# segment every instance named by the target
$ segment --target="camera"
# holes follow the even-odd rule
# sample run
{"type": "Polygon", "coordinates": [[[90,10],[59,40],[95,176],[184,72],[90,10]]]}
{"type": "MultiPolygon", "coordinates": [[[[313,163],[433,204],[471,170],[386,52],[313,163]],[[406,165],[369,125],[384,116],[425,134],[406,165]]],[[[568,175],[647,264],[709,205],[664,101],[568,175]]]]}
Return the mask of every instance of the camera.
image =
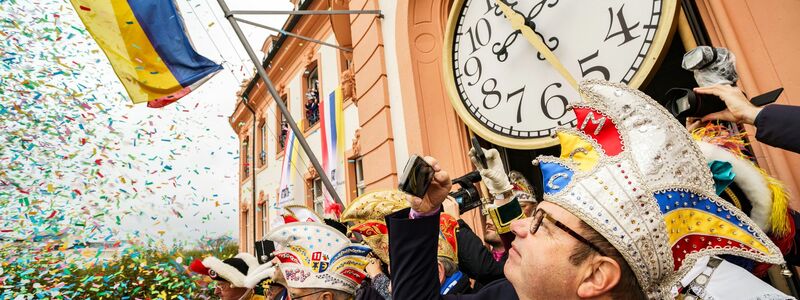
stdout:
{"type": "Polygon", "coordinates": [[[694,93],[693,89],[679,88],[671,88],[665,95],[667,100],[665,104],[666,108],[671,114],[684,123],[687,117],[702,117],[708,114],[724,110],[727,108],[725,103],[717,96],[704,94],[704,95],[694,93]]]}
{"type": "Polygon", "coordinates": [[[459,206],[459,214],[462,214],[481,205],[482,203],[480,194],[474,184],[482,180],[481,174],[477,171],[473,171],[460,177],[453,179],[451,183],[459,185],[459,189],[448,194],[455,199],[459,206]]]}

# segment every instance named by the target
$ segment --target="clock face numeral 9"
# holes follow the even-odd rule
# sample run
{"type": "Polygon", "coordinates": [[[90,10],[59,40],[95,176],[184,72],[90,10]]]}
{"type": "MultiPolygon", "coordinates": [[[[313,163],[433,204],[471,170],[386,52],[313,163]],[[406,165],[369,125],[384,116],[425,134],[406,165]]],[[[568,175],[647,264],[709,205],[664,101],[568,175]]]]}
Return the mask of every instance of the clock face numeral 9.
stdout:
{"type": "MultiPolygon", "coordinates": [[[[456,0],[460,7],[453,10],[456,14],[452,27],[452,59],[451,63],[455,86],[462,104],[471,118],[493,133],[508,137],[528,139],[549,137],[557,126],[574,122],[575,117],[568,105],[580,97],[519,31],[513,29],[494,0],[456,0]]],[[[602,1],[516,0],[502,0],[511,8],[524,18],[526,25],[531,28],[576,79],[600,79],[628,84],[639,70],[653,44],[664,1],[674,4],[674,0],[633,0],[602,1]]]]}

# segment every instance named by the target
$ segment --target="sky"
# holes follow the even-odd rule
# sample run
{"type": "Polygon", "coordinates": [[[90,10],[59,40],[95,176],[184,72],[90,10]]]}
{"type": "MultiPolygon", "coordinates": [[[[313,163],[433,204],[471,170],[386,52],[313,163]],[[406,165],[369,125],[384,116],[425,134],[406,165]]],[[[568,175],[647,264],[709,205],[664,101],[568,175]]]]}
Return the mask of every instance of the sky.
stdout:
{"type": "MultiPolygon", "coordinates": [[[[223,65],[225,69],[196,90],[176,103],[161,109],[131,104],[103,53],[87,33],[67,0],[20,1],[0,0],[0,35],[4,36],[1,49],[0,100],[0,238],[33,239],[55,235],[77,240],[112,241],[131,238],[169,243],[174,240],[195,241],[203,237],[236,236],[238,223],[238,141],[228,122],[235,105],[235,95],[241,83],[253,75],[253,65],[215,0],[175,0],[180,9],[190,37],[199,53],[223,65]]],[[[288,1],[260,1],[228,0],[231,10],[287,10],[293,7],[288,1]]],[[[242,24],[243,32],[262,60],[264,55],[257,50],[271,32],[242,24]]],[[[280,28],[287,16],[246,16],[250,20],[280,28]]]]}

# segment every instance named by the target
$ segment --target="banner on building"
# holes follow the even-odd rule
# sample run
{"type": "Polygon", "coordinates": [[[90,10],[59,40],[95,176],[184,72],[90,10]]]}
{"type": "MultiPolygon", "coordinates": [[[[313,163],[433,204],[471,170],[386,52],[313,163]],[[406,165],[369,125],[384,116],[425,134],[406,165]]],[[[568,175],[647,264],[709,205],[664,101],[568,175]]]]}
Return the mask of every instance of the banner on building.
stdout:
{"type": "MultiPolygon", "coordinates": [[[[342,166],[339,165],[339,161],[344,155],[344,134],[343,99],[341,88],[337,87],[327,98],[320,102],[320,110],[322,153],[323,168],[333,185],[337,186],[343,183],[344,177],[342,166]]],[[[338,206],[326,189],[323,192],[325,196],[324,205],[326,214],[333,214],[338,216],[341,212],[342,208],[338,206]]]]}
{"type": "MultiPolygon", "coordinates": [[[[297,172],[293,172],[296,168],[295,164],[298,156],[296,135],[288,128],[284,145],[284,154],[282,168],[277,206],[281,207],[293,200],[293,187],[294,177],[297,172]]],[[[302,125],[300,129],[302,130],[302,125]]]]}
{"type": "Polygon", "coordinates": [[[85,26],[107,57],[114,70],[134,104],[147,102],[149,107],[162,107],[176,101],[197,88],[222,69],[220,65],[206,58],[195,51],[187,34],[183,21],[173,0],[70,0],[85,26]]]}

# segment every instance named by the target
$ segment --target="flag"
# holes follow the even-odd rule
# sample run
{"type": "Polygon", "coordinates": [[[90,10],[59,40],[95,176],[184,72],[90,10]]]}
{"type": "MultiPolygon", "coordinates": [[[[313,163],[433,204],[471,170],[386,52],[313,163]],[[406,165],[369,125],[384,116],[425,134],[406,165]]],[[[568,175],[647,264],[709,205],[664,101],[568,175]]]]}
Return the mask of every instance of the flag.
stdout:
{"type": "Polygon", "coordinates": [[[293,195],[292,184],[295,172],[291,172],[295,167],[294,165],[298,156],[296,136],[293,131],[289,129],[285,139],[284,158],[283,156],[282,170],[280,180],[279,195],[277,203],[278,207],[281,207],[293,200],[293,195]]]}
{"type": "Polygon", "coordinates": [[[147,102],[149,107],[161,107],[176,101],[197,88],[222,69],[220,65],[202,56],[195,51],[188,37],[181,17],[173,0],[70,0],[85,26],[110,61],[112,67],[134,103],[147,102]]]}
{"type": "MultiPolygon", "coordinates": [[[[320,102],[321,139],[323,167],[332,184],[336,186],[342,182],[343,174],[342,170],[339,165],[339,159],[344,156],[344,143],[343,98],[341,88],[337,87],[327,98],[320,102]]],[[[342,208],[334,201],[332,196],[325,189],[324,193],[325,197],[324,205],[326,214],[333,214],[337,216],[341,213],[342,208]]]]}

